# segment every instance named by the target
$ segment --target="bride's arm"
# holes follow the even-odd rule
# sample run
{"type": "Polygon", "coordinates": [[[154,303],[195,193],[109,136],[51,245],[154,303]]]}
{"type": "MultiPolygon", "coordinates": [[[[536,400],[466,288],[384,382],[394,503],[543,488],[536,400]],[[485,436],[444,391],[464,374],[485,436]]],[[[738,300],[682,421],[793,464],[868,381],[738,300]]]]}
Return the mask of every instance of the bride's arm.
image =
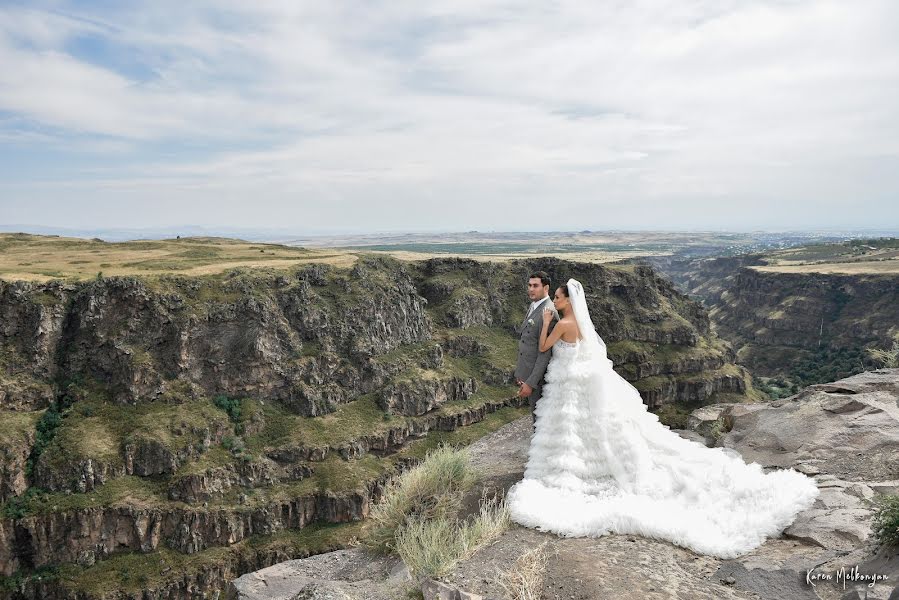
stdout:
{"type": "Polygon", "coordinates": [[[543,325],[540,337],[539,352],[545,352],[550,348],[560,339],[562,335],[570,330],[570,323],[564,323],[560,321],[556,323],[551,333],[548,333],[549,323],[553,318],[547,317],[546,312],[551,312],[547,309],[544,314],[543,325]]]}

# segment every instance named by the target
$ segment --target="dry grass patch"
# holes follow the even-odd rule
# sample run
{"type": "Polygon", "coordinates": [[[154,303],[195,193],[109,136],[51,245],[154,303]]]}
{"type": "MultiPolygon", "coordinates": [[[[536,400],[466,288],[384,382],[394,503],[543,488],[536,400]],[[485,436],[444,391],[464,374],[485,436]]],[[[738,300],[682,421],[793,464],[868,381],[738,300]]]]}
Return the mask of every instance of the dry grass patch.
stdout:
{"type": "Polygon", "coordinates": [[[495,498],[482,500],[479,513],[469,520],[461,521],[445,517],[427,519],[420,516],[414,518],[398,531],[396,535],[397,552],[404,562],[417,577],[435,578],[444,576],[460,561],[471,557],[476,551],[501,535],[510,526],[510,516],[502,498],[495,498]]]}
{"type": "Polygon", "coordinates": [[[0,233],[0,279],[45,281],[56,278],[82,280],[94,278],[101,272],[105,276],[136,275],[155,275],[167,273],[176,273],[195,276],[216,274],[235,268],[285,270],[302,264],[325,263],[343,267],[351,267],[358,257],[353,253],[331,250],[312,250],[300,247],[215,237],[187,237],[176,239],[111,242],[54,236],[0,233]]]}
{"type": "Polygon", "coordinates": [[[439,577],[447,573],[459,561],[468,558],[484,545],[495,539],[510,526],[510,516],[502,498],[482,499],[478,514],[466,520],[460,520],[458,516],[465,493],[474,486],[478,477],[471,466],[467,449],[456,449],[443,445],[427,453],[420,464],[391,479],[386,486],[381,499],[371,510],[363,543],[369,549],[377,553],[397,554],[418,578],[439,577]]]}
{"type": "Polygon", "coordinates": [[[498,581],[508,597],[513,600],[540,600],[543,591],[547,561],[546,548],[548,541],[530,550],[519,557],[512,569],[500,573],[498,581]]]}
{"type": "Polygon", "coordinates": [[[475,484],[477,477],[470,465],[467,449],[459,450],[443,445],[427,453],[421,463],[390,479],[379,502],[373,506],[369,516],[369,526],[363,543],[371,550],[378,553],[394,553],[397,549],[397,537],[401,529],[416,519],[429,520],[451,519],[458,513],[464,494],[475,484]]]}

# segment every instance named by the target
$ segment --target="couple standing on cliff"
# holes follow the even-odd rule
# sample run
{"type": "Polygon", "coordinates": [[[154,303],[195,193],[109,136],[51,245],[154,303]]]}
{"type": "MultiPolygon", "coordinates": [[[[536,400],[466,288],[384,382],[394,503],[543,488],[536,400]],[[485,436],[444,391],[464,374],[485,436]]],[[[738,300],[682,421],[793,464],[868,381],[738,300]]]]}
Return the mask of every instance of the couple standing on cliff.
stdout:
{"type": "Polygon", "coordinates": [[[529,276],[527,291],[531,303],[519,329],[519,354],[514,376],[519,386],[519,397],[529,397],[533,426],[524,478],[509,489],[506,499],[512,518],[520,524],[569,537],[596,537],[608,533],[637,534],[669,541],[700,553],[729,559],[749,552],[769,537],[779,535],[801,511],[810,507],[819,493],[813,479],[791,469],[764,472],[758,463],[746,464],[741,457],[682,438],[648,412],[637,389],[615,372],[590,316],[583,286],[575,278],[558,287],[550,299],[551,280],[547,273],[539,271],[529,276]]]}

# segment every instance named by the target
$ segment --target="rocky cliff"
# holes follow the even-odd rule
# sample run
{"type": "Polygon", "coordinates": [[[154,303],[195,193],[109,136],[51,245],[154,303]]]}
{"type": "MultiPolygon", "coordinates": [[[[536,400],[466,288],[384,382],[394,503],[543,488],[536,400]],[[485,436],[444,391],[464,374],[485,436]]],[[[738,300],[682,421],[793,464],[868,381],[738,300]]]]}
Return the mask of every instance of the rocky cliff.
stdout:
{"type": "Polygon", "coordinates": [[[741,256],[698,260],[655,258],[650,261],[667,275],[682,291],[706,304],[718,335],[730,342],[737,351],[736,362],[749,368],[753,374],[786,378],[800,385],[830,380],[855,373],[874,366],[863,350],[868,347],[890,348],[894,335],[899,334],[899,275],[888,273],[823,273],[810,266],[808,272],[786,272],[753,268],[765,266],[769,259],[762,255],[741,256]]]}
{"type": "Polygon", "coordinates": [[[510,379],[516,356],[515,329],[526,307],[525,280],[532,270],[545,269],[559,282],[575,276],[585,284],[592,315],[620,372],[636,384],[649,405],[744,400],[753,394],[746,372],[733,364],[732,349],[713,335],[705,310],[647,267],[590,265],[551,259],[498,263],[445,259],[406,263],[381,257],[361,257],[351,269],[317,264],[291,270],[235,271],[201,277],[161,276],[100,278],[83,282],[0,282],[0,587],[13,597],[176,597],[221,589],[225,577],[347,543],[385,478],[439,441],[468,442],[523,414],[510,379]],[[145,579],[163,564],[164,576],[145,579]],[[316,529],[331,524],[326,536],[316,529]]]}
{"type": "MultiPolygon", "coordinates": [[[[500,583],[503,574],[518,569],[516,558],[545,544],[547,560],[542,570],[543,598],[618,598],[766,600],[829,600],[894,599],[899,593],[899,556],[896,549],[880,547],[872,537],[872,522],[879,500],[899,492],[899,369],[881,369],[830,383],[810,386],[791,397],[771,402],[709,405],[696,410],[681,435],[707,445],[726,448],[766,468],[794,468],[812,477],[820,490],[819,498],[783,531],[744,556],[726,560],[698,554],[664,541],[633,535],[608,534],[598,538],[567,538],[515,525],[496,540],[460,562],[440,581],[426,580],[419,586],[399,560],[373,556],[358,547],[279,564],[236,578],[231,587],[237,600],[271,600],[275,598],[327,598],[389,600],[418,586],[427,600],[442,598],[509,598],[500,583]]],[[[486,477],[471,495],[476,500],[484,490],[503,491],[523,476],[531,433],[530,420],[525,418],[511,423],[471,445],[472,461],[486,477]]]]}

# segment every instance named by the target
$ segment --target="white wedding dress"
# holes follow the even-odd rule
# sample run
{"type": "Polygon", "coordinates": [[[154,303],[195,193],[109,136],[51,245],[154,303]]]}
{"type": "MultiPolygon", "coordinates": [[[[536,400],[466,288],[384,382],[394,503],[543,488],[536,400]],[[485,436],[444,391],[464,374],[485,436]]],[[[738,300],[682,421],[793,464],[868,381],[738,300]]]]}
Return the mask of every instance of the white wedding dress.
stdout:
{"type": "Polygon", "coordinates": [[[758,463],[747,464],[736,455],[683,438],[662,424],[644,405],[637,389],[614,371],[601,338],[595,332],[580,283],[573,279],[568,282],[571,303],[581,332],[591,332],[575,343],[557,341],[546,372],[542,396],[536,407],[536,431],[532,434],[524,477],[507,493],[507,504],[514,522],[568,537],[600,536],[607,533],[634,534],[665,540],[700,553],[729,559],[748,552],[789,526],[799,512],[812,506],[819,492],[814,480],[791,469],[765,473],[758,463]]]}

